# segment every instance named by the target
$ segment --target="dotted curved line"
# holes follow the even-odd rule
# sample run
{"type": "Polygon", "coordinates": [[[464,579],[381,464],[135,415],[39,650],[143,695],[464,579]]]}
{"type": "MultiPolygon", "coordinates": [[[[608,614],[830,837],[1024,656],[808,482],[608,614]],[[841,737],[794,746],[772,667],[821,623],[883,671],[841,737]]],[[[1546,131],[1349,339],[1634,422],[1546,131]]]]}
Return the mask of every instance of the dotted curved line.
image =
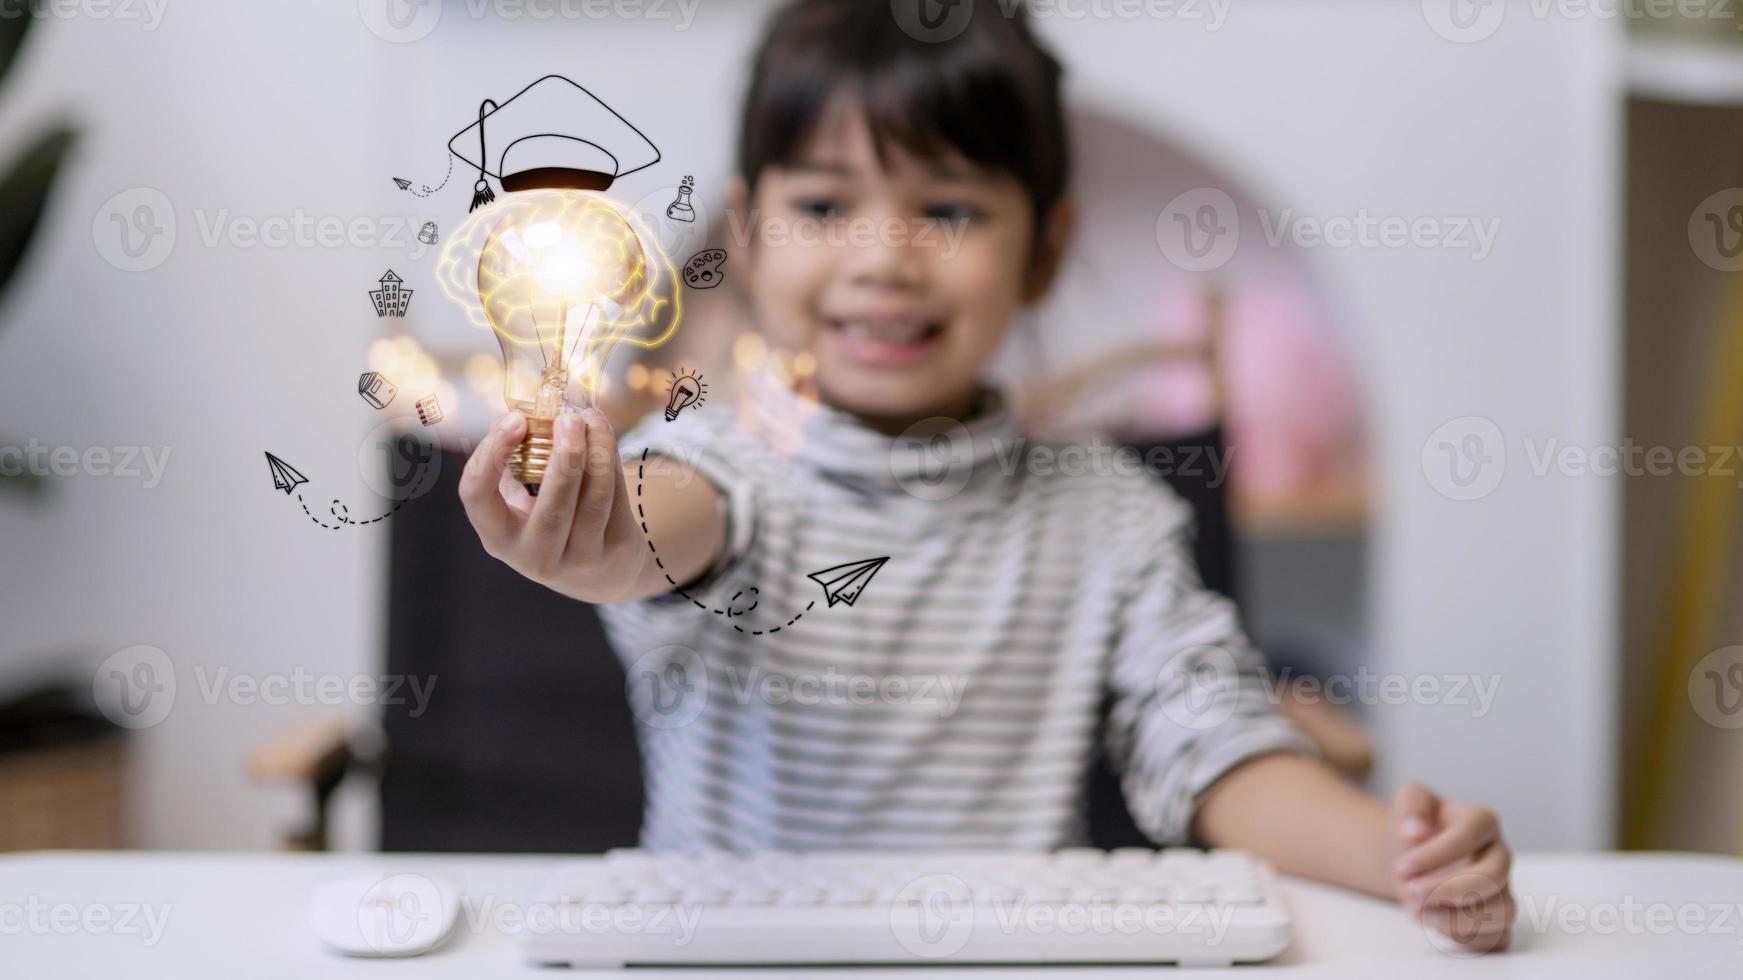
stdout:
{"type": "MultiPolygon", "coordinates": [[[[648,536],[647,543],[657,565],[672,589],[699,609],[729,618],[747,613],[750,609],[735,613],[729,609],[713,608],[692,596],[667,572],[652,540],[648,536]]],[[[644,508],[640,501],[642,496],[645,465],[650,449],[645,447],[637,465],[637,483],[635,493],[637,500],[637,514],[644,536],[648,534],[644,508]]],[[[769,635],[792,626],[815,606],[815,600],[810,600],[805,607],[781,625],[761,630],[748,630],[734,623],[731,628],[741,633],[756,636],[769,635]]],[[[742,590],[733,596],[734,601],[742,594],[742,590]]],[[[752,603],[751,609],[755,609],[756,603],[752,603]]]]}
{"type": "Polygon", "coordinates": [[[299,490],[297,499],[305,514],[320,527],[336,531],[347,525],[364,526],[382,521],[391,516],[406,503],[407,498],[399,500],[388,512],[371,519],[359,521],[349,518],[348,509],[342,502],[336,499],[332,502],[331,509],[332,514],[339,523],[335,524],[327,524],[313,513],[299,490]]]}
{"type": "MultiPolygon", "coordinates": [[[[366,520],[359,521],[350,519],[348,515],[340,518],[345,523],[357,526],[364,526],[382,521],[390,517],[408,501],[409,497],[397,501],[390,510],[376,517],[366,520]]],[[[336,500],[335,504],[343,508],[336,500]]]]}
{"type": "Polygon", "coordinates": [[[749,591],[758,594],[758,598],[753,600],[749,606],[742,610],[733,610],[732,607],[743,594],[744,590],[735,593],[728,602],[728,617],[745,616],[754,610],[760,602],[760,591],[755,587],[750,587],[749,591]]]}
{"type": "Polygon", "coordinates": [[[414,195],[420,197],[426,197],[445,186],[452,174],[454,157],[451,152],[447,157],[448,171],[441,183],[433,187],[426,183],[422,185],[422,192],[413,190],[414,195]]]}

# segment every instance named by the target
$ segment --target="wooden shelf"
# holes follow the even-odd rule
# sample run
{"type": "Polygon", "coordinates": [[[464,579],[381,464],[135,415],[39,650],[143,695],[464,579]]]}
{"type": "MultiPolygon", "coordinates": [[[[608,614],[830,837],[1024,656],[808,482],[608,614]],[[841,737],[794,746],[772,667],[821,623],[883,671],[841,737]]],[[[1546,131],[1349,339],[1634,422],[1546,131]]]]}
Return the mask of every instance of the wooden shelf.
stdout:
{"type": "Polygon", "coordinates": [[[1327,482],[1307,489],[1285,493],[1256,493],[1236,491],[1231,498],[1232,516],[1236,529],[1242,534],[1255,536],[1290,537],[1330,534],[1346,534],[1363,530],[1368,525],[1370,493],[1366,481],[1352,478],[1327,482]]]}
{"type": "Polygon", "coordinates": [[[1665,102],[1698,105],[1743,105],[1743,44],[1671,39],[1633,39],[1627,42],[1625,60],[1625,89],[1630,96],[1665,102]]]}

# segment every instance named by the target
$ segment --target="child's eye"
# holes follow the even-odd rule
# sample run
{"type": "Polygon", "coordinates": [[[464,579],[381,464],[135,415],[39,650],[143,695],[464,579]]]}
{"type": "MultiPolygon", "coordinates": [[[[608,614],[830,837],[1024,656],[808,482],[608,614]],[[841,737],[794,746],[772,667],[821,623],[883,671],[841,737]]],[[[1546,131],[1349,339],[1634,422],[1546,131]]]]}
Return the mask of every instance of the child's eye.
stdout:
{"type": "Polygon", "coordinates": [[[840,216],[842,209],[839,201],[829,198],[816,197],[799,199],[794,202],[794,209],[805,216],[819,220],[832,219],[840,216]]]}
{"type": "Polygon", "coordinates": [[[970,205],[952,202],[929,205],[926,210],[925,217],[932,220],[946,222],[967,222],[972,221],[979,217],[979,211],[970,205]]]}

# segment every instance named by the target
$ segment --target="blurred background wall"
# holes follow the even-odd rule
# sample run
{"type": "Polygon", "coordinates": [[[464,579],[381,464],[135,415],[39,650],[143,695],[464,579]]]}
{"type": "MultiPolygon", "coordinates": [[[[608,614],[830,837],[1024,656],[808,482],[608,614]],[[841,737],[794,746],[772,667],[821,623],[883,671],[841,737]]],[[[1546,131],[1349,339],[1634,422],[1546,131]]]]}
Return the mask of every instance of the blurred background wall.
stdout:
{"type": "MultiPolygon", "coordinates": [[[[0,315],[0,436],[58,446],[139,446],[170,454],[161,480],[55,476],[31,499],[0,496],[0,688],[13,691],[140,643],[163,649],[175,666],[176,710],[131,737],[129,842],[146,847],[267,847],[302,800],[249,785],[241,773],[248,748],[309,710],[206,698],[216,672],[361,675],[382,670],[385,533],[321,530],[269,484],[262,452],[283,456],[344,500],[370,500],[374,414],[351,391],[385,330],[365,295],[390,267],[418,289],[405,328],[443,361],[444,441],[463,444],[497,406],[464,385],[457,364],[495,346],[439,297],[433,254],[411,236],[425,220],[457,225],[473,178],[457,170],[428,198],[395,187],[393,176],[431,187],[445,179],[445,144],[487,97],[503,98],[550,71],[580,79],[651,135],[666,161],[613,190],[621,200],[667,202],[681,175],[695,175],[699,209],[718,212],[730,165],[743,65],[766,3],[713,1],[634,19],[530,15],[533,7],[169,1],[158,19],[44,18],[0,95],[0,142],[12,147],[46,119],[71,118],[81,133],[29,261],[0,315]],[[296,217],[361,222],[338,243],[251,241],[247,228],[296,217]],[[174,237],[157,261],[115,254],[113,222],[133,222],[141,204],[174,237]]],[[[1336,670],[1498,679],[1497,698],[1481,717],[1467,704],[1363,705],[1381,750],[1376,789],[1410,778],[1496,806],[1522,849],[1608,847],[1620,821],[1622,492],[1619,480],[1533,472],[1520,440],[1614,446],[1623,435],[1622,184],[1630,53],[1626,25],[1605,17],[1538,16],[1516,3],[1499,23],[1447,21],[1433,3],[1253,1],[1195,19],[1041,18],[1040,29],[1069,65],[1071,98],[1095,136],[1079,151],[1090,213],[1126,216],[1121,228],[1090,226],[1059,293],[1034,315],[1032,348],[1011,352],[1011,369],[1065,367],[1171,320],[1204,281],[1169,258],[1158,232],[1177,196],[1208,185],[1238,198],[1239,252],[1222,275],[1287,291],[1327,369],[1362,487],[1357,505],[1248,529],[1249,576],[1268,599],[1255,631],[1308,636],[1336,670]],[[1271,244],[1258,211],[1324,220],[1361,214],[1496,222],[1491,249],[1271,244]],[[1495,431],[1508,458],[1492,491],[1465,501],[1434,457],[1495,431]],[[1117,152],[1135,142],[1169,165],[1150,173],[1117,152]]],[[[1136,397],[1088,407],[1080,428],[1120,422],[1136,397]]],[[[369,801],[359,796],[346,812],[346,840],[369,841],[369,801]]],[[[1283,383],[1252,369],[1248,391],[1283,383]]]]}

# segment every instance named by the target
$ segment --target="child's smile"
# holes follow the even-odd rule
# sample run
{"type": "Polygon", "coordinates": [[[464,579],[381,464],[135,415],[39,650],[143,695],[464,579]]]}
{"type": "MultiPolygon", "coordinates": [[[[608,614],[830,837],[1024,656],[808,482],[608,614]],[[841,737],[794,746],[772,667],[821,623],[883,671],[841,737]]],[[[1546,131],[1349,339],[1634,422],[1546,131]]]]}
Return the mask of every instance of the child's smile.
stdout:
{"type": "Polygon", "coordinates": [[[901,313],[857,312],[826,316],[828,329],[823,343],[831,360],[844,360],[865,368],[902,368],[915,364],[937,349],[944,330],[942,323],[927,316],[901,313]]]}

